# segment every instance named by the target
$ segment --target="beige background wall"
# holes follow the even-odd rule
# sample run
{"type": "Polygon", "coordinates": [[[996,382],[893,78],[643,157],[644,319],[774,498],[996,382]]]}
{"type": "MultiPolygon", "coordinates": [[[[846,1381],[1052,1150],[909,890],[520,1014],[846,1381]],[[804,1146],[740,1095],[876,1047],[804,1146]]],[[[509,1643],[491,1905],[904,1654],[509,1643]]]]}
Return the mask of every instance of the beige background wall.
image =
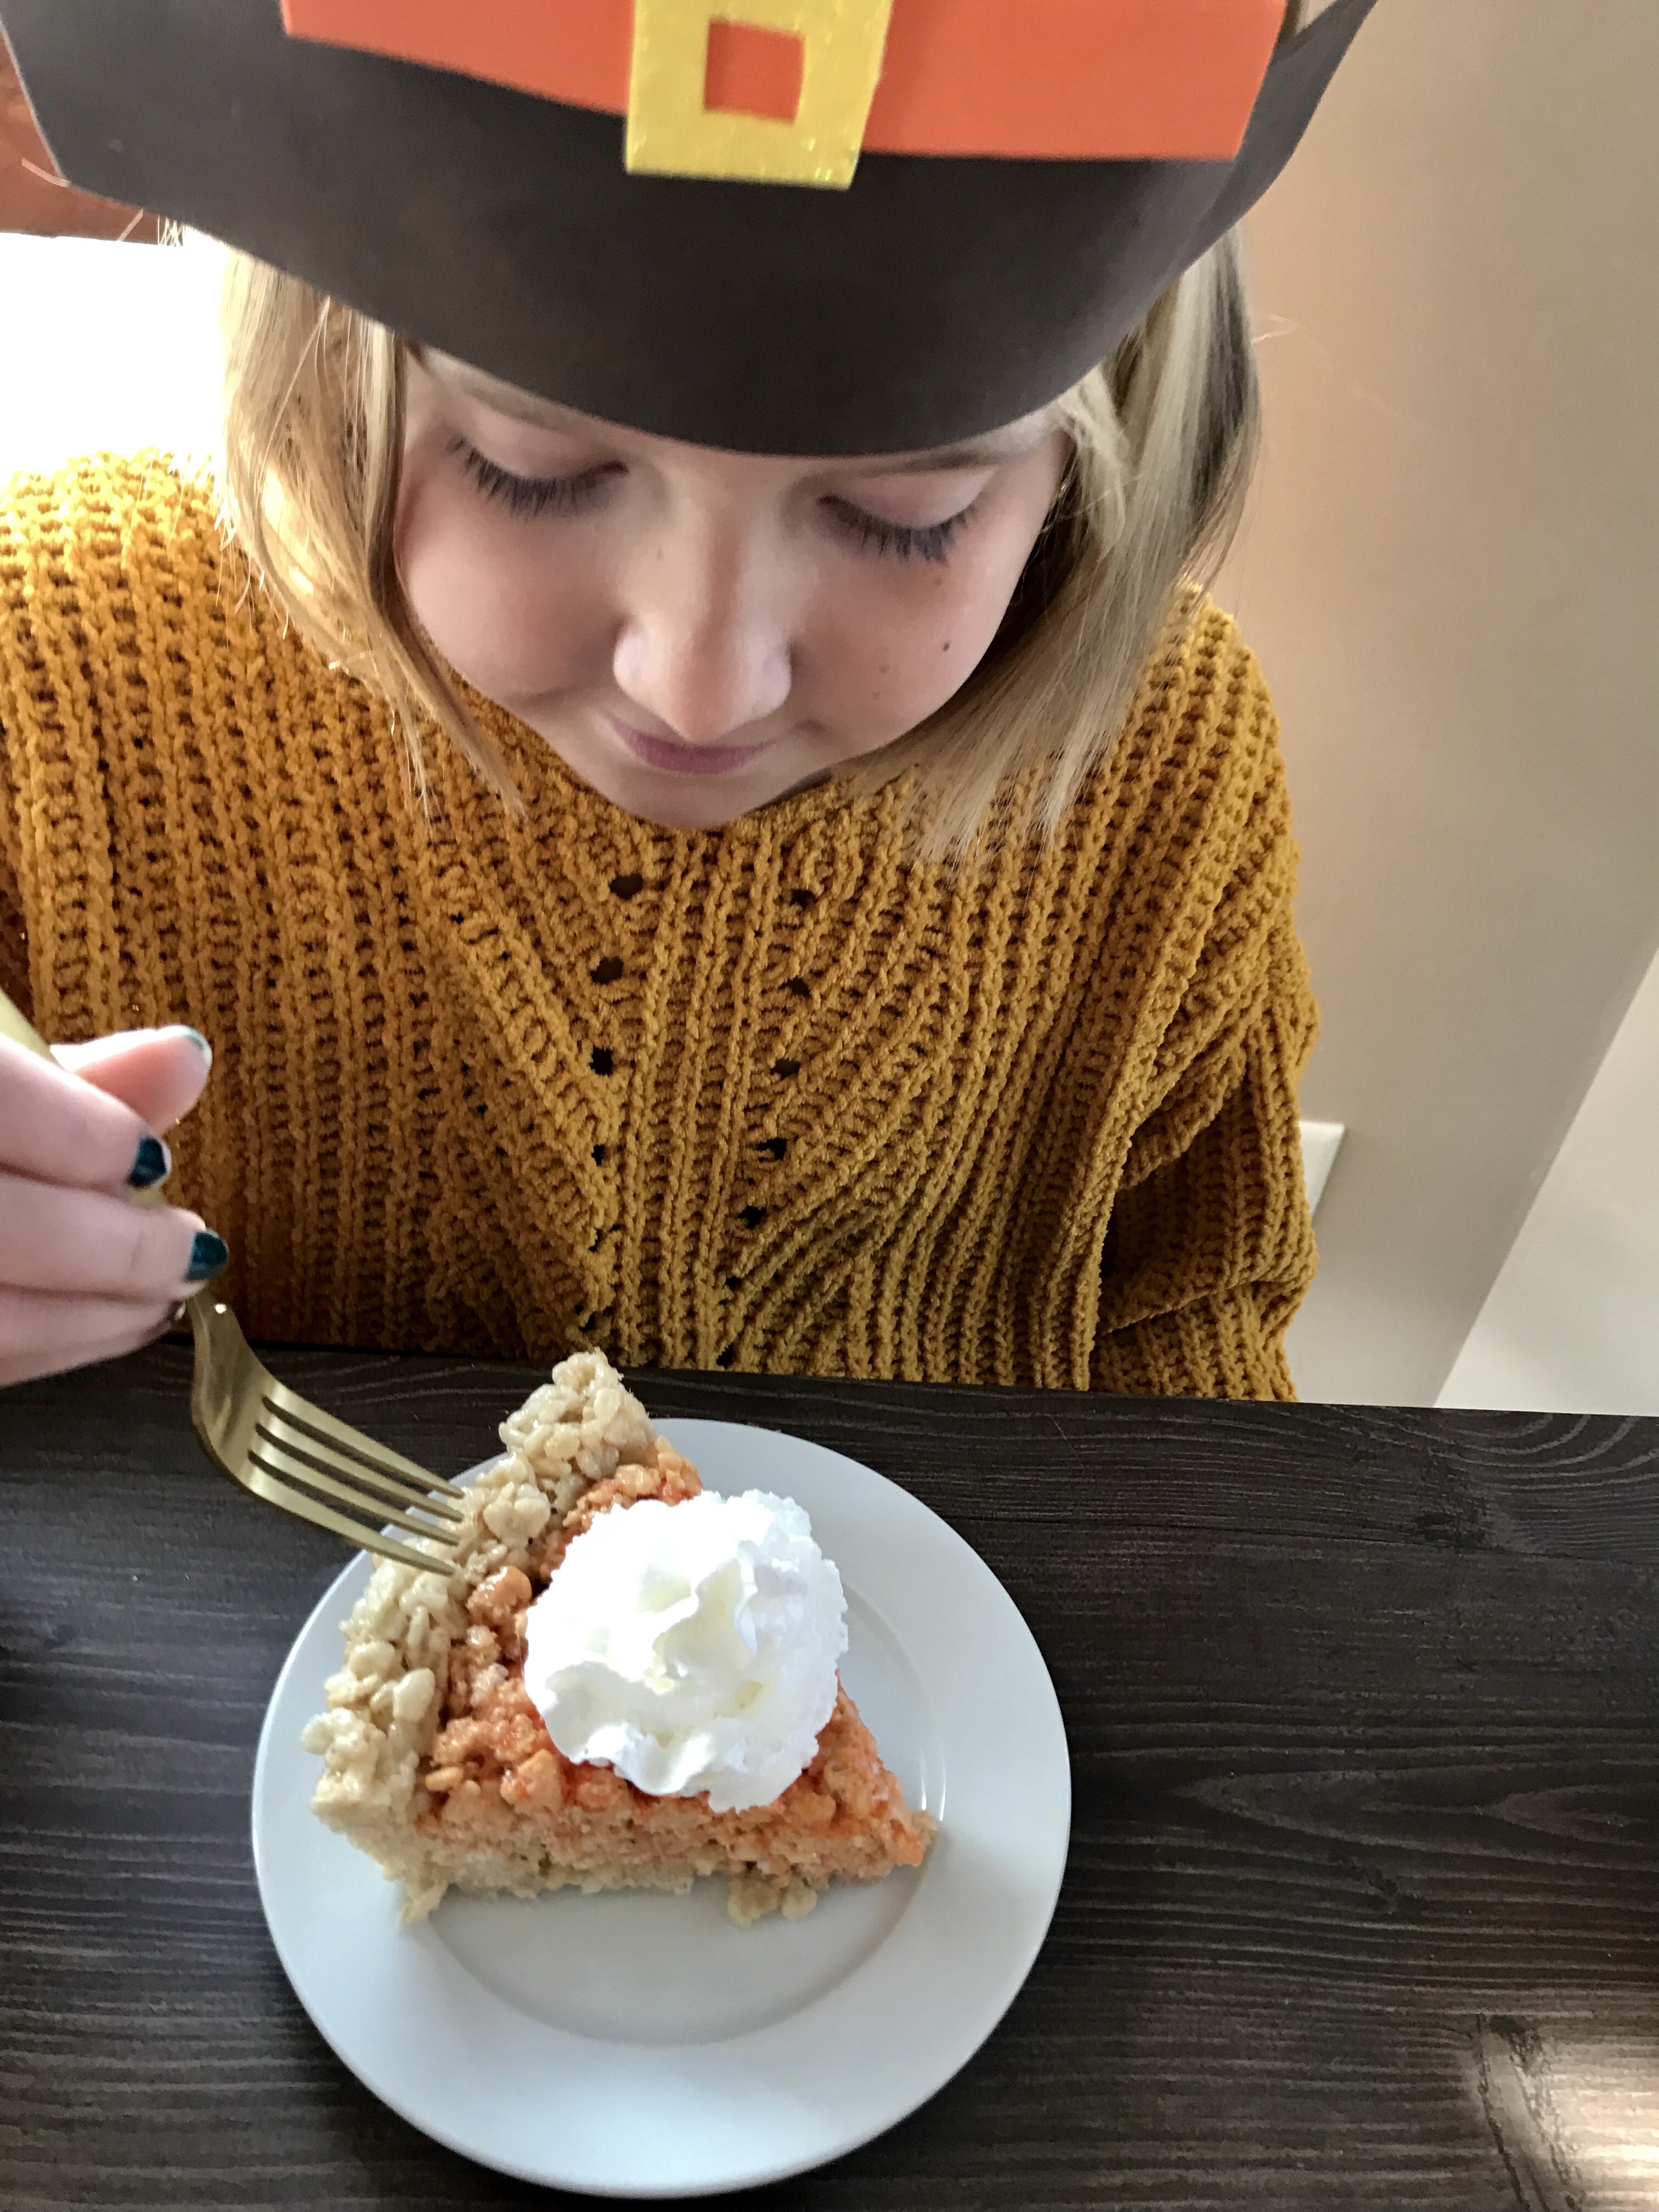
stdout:
{"type": "Polygon", "coordinates": [[[1322,1278],[1291,1340],[1304,1396],[1431,1401],[1445,1377],[1659,940],[1659,5],[1641,0],[1382,0],[1296,165],[1254,219],[1253,253],[1269,430],[1267,462],[1252,521],[1222,584],[1275,684],[1304,854],[1302,921],[1326,1015],[1304,1109],[1350,1128],[1321,1212],[1322,1278]]]}

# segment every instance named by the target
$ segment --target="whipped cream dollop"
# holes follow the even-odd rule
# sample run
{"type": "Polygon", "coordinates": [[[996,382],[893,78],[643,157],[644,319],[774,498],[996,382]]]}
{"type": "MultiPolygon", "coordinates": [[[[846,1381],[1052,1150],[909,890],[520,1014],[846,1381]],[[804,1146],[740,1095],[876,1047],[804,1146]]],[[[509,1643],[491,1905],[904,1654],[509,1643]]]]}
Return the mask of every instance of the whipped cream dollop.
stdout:
{"type": "Polygon", "coordinates": [[[717,1813],[770,1802],[806,1768],[836,1701],[838,1662],[848,1644],[844,1594],[838,1572],[813,1540],[808,1516],[794,1501],[753,1490],[728,1498],[707,1491],[672,1506],[655,1499],[605,1511],[574,1540],[527,1614],[524,1681],[560,1752],[571,1761],[605,1763],[646,1793],[662,1796],[707,1795],[717,1813]]]}

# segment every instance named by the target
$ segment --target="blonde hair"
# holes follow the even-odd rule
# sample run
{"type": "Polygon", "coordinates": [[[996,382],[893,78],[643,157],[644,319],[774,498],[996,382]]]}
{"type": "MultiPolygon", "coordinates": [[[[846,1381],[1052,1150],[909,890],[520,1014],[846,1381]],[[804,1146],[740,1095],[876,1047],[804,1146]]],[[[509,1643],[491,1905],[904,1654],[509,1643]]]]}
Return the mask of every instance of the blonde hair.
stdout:
{"type": "MultiPolygon", "coordinates": [[[[1255,445],[1257,392],[1238,243],[1230,236],[1175,283],[1110,359],[1089,373],[1057,405],[1073,450],[1062,486],[992,648],[957,694],[930,720],[851,773],[859,787],[913,770],[917,824],[927,851],[958,854],[990,823],[1050,830],[1121,729],[1150,660],[1194,584],[1206,579],[1237,521],[1255,445]]],[[[230,252],[221,292],[225,397],[218,483],[225,520],[265,587],[325,656],[379,687],[403,732],[416,790],[423,787],[423,726],[443,730],[511,806],[518,802],[506,765],[413,616],[396,568],[394,536],[403,454],[407,343],[380,324],[266,264],[230,252]]]]}

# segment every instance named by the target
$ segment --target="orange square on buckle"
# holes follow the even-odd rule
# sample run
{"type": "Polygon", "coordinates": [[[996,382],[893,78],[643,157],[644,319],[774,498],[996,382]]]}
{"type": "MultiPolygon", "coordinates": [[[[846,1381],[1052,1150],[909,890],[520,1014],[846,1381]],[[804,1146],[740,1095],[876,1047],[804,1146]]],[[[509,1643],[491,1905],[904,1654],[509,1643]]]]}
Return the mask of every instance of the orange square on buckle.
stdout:
{"type": "Polygon", "coordinates": [[[708,34],[703,105],[706,112],[738,113],[793,123],[799,111],[803,87],[805,50],[801,37],[759,25],[716,16],[710,21],[708,34]]]}

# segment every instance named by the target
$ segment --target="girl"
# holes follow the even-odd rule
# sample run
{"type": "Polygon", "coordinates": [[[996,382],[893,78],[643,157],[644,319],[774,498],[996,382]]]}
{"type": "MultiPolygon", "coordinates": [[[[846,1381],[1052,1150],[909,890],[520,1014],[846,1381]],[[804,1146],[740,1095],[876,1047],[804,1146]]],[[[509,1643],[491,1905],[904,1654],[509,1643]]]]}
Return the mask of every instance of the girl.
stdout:
{"type": "Polygon", "coordinates": [[[1269,0],[1237,0],[1236,52],[1198,66],[1171,8],[1138,81],[1121,34],[1149,0],[1102,0],[1103,60],[1045,48],[1025,15],[951,108],[898,0],[866,77],[823,122],[824,48],[707,35],[700,100],[676,107],[661,0],[635,9],[623,166],[605,53],[553,50],[411,52],[378,0],[289,0],[290,36],[259,0],[188,12],[118,0],[0,0],[42,125],[72,181],[226,237],[224,453],[211,485],[140,456],[14,483],[0,507],[0,988],[61,1046],[58,1070],[0,1041],[0,1381],[118,1355],[158,1334],[185,1288],[220,1271],[250,1337],[551,1358],[592,1342],[619,1362],[1261,1397],[1291,1395],[1283,1332],[1314,1271],[1294,1100],[1315,1018],[1292,919],[1294,854],[1269,698],[1246,648],[1192,580],[1224,541],[1247,480],[1256,401],[1234,222],[1284,162],[1371,0],[1341,0],[1310,28],[1269,0]],[[122,1194],[171,1175],[177,1207],[139,1211],[122,1194]],[[1212,139],[1243,87],[1231,160],[1212,139]],[[1167,143],[1139,155],[1158,95],[1167,143]]]}

